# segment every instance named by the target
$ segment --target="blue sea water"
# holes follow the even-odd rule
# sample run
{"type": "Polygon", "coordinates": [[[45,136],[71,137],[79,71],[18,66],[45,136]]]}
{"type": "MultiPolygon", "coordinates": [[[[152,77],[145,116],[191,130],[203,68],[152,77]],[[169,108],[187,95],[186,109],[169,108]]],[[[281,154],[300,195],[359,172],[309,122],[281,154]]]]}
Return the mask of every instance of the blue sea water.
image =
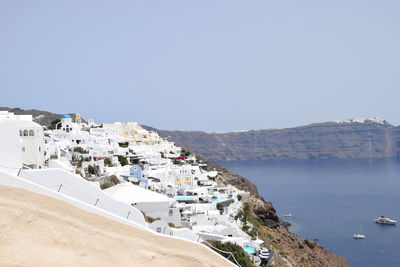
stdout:
{"type": "Polygon", "coordinates": [[[310,240],[317,238],[322,246],[346,258],[352,267],[383,266],[400,266],[400,223],[396,226],[381,226],[372,221],[382,214],[400,222],[400,161],[395,159],[373,160],[330,160],[240,161],[218,162],[220,164],[240,174],[256,184],[264,199],[273,203],[280,217],[294,223],[290,230],[301,236],[310,240]],[[361,231],[367,236],[362,241],[351,238],[353,234],[361,231]],[[287,213],[293,213],[292,217],[283,217],[287,213]]]}

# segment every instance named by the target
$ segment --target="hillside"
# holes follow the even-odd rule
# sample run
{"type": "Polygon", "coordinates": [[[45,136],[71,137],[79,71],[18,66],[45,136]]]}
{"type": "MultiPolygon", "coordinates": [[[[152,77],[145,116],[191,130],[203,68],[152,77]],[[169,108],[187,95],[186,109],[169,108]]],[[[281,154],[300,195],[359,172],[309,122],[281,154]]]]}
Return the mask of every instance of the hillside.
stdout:
{"type": "MultiPolygon", "coordinates": [[[[29,109],[25,110],[20,108],[0,107],[0,111],[7,111],[12,112],[17,115],[32,115],[34,121],[44,126],[49,126],[51,123],[53,121],[60,118],[61,114],[58,114],[46,111],[39,110],[33,109],[29,109]]],[[[70,114],[68,115],[72,115],[74,114],[70,114]]]]}
{"type": "Polygon", "coordinates": [[[24,190],[0,185],[0,214],[0,237],[2,241],[0,245],[1,256],[0,266],[231,266],[225,260],[201,245],[156,235],[143,230],[139,230],[127,225],[113,221],[105,217],[87,212],[56,199],[24,190]]]}
{"type": "Polygon", "coordinates": [[[398,157],[400,149],[400,127],[395,127],[383,120],[367,119],[358,120],[318,123],[305,126],[282,129],[254,130],[238,132],[218,133],[210,133],[198,131],[175,131],[155,130],[163,137],[175,142],[179,145],[202,155],[211,160],[267,160],[290,159],[334,159],[357,158],[375,158],[398,157]]]}

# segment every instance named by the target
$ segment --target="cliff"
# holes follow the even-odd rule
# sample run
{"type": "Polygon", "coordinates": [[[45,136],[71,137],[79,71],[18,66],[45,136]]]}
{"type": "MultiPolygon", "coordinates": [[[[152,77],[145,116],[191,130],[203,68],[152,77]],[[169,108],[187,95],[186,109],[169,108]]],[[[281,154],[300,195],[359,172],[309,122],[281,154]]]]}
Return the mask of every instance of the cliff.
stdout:
{"type": "Polygon", "coordinates": [[[325,250],[323,246],[315,242],[310,241],[300,237],[288,231],[287,226],[288,224],[279,218],[271,202],[267,202],[259,195],[257,187],[247,179],[219,165],[209,162],[203,158],[203,160],[207,162],[209,170],[218,170],[218,175],[215,180],[222,185],[230,184],[242,190],[249,191],[251,196],[249,202],[255,220],[250,221],[257,226],[258,238],[264,240],[266,246],[273,249],[275,253],[274,259],[275,265],[280,267],[293,266],[304,266],[323,267],[327,266],[334,267],[343,267],[348,266],[347,260],[329,251],[325,250]]]}
{"type": "Polygon", "coordinates": [[[210,133],[198,131],[174,131],[156,130],[160,135],[174,142],[178,145],[204,156],[210,160],[270,160],[293,159],[335,159],[358,158],[375,158],[400,157],[400,127],[395,127],[383,120],[371,119],[359,120],[318,123],[305,126],[284,129],[254,130],[238,132],[220,133],[210,133]]]}

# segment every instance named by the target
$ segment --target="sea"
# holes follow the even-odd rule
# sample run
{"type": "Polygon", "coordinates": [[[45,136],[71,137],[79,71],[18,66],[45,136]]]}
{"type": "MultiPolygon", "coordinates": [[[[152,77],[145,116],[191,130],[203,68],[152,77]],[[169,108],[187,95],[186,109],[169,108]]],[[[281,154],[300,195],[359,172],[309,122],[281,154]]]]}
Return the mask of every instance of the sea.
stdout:
{"type": "Polygon", "coordinates": [[[318,239],[320,244],[327,249],[346,258],[352,267],[382,266],[400,266],[400,159],[349,159],[347,160],[295,160],[273,161],[227,161],[218,163],[245,177],[255,184],[266,201],[271,201],[276,209],[279,216],[292,224],[289,230],[309,240],[318,239]],[[399,221],[398,226],[382,225],[374,223],[374,219],[382,215],[399,221]],[[354,233],[361,233],[365,235],[365,239],[357,240],[352,237],[354,233]],[[283,215],[291,213],[291,218],[283,215]]]}

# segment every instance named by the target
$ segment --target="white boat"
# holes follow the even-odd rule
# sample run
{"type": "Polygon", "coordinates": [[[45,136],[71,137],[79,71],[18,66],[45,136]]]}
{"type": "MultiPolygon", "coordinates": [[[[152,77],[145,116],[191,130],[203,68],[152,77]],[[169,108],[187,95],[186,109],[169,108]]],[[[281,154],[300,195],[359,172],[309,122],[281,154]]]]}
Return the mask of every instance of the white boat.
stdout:
{"type": "Polygon", "coordinates": [[[353,238],[358,239],[364,239],[365,237],[365,235],[358,233],[354,234],[353,233],[353,238]]]}
{"type": "Polygon", "coordinates": [[[391,219],[387,217],[381,216],[374,220],[376,222],[374,223],[383,224],[394,225],[398,222],[395,220],[391,219]]]}
{"type": "Polygon", "coordinates": [[[288,214],[284,214],[284,217],[290,217],[294,216],[290,213],[286,213],[288,214]]]}
{"type": "Polygon", "coordinates": [[[363,239],[365,238],[365,234],[364,236],[363,231],[361,225],[359,225],[359,229],[358,231],[360,232],[353,234],[353,238],[356,239],[363,239]]]}

